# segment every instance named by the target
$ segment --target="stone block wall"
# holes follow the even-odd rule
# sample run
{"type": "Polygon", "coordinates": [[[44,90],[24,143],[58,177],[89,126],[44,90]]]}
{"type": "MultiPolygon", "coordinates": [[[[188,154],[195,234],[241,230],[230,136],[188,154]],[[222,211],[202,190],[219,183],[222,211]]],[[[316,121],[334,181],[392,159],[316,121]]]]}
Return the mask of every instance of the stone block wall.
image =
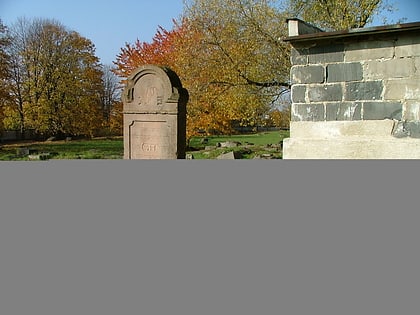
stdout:
{"type": "Polygon", "coordinates": [[[321,43],[314,47],[308,47],[304,44],[295,45],[292,49],[292,64],[291,75],[293,108],[292,113],[292,121],[327,121],[370,120],[393,119],[401,121],[420,121],[420,36],[409,34],[388,38],[386,34],[378,37],[371,37],[364,41],[345,40],[333,43],[329,42],[321,43]]]}
{"type": "MultiPolygon", "coordinates": [[[[310,134],[315,130],[325,130],[322,134],[335,135],[327,140],[344,146],[351,142],[372,138],[371,134],[359,131],[368,130],[362,125],[371,122],[381,131],[383,126],[393,126],[381,135],[376,132],[374,137],[378,140],[382,135],[384,142],[389,135],[393,139],[420,139],[420,23],[333,32],[321,32],[315,28],[312,34],[307,29],[311,26],[305,25],[305,34],[298,34],[298,30],[290,30],[290,20],[288,40],[291,44],[291,57],[292,67],[290,72],[292,107],[291,136],[285,144],[285,157],[289,156],[289,152],[297,152],[294,147],[305,147],[309,139],[322,139],[316,134],[310,134]],[[313,127],[310,123],[318,125],[313,127]],[[300,129],[307,131],[302,133],[300,129]],[[339,140],[345,140],[344,144],[339,140]],[[292,140],[296,136],[296,141],[292,140]]],[[[302,155],[317,158],[334,156],[333,143],[330,148],[320,149],[321,155],[314,154],[302,155]]],[[[377,158],[388,157],[382,153],[377,154],[361,154],[360,157],[369,156],[377,158]]],[[[296,25],[306,22],[293,20],[296,25]]],[[[292,153],[293,157],[299,158],[299,153],[292,153]]],[[[336,155],[342,158],[346,155],[336,155]]]]}

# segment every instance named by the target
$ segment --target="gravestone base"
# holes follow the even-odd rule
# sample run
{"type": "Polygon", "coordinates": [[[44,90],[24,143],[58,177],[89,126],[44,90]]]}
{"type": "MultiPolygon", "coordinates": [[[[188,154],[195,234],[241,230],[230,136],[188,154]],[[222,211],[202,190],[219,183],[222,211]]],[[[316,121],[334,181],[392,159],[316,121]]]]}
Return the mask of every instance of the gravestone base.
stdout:
{"type": "Polygon", "coordinates": [[[420,159],[420,139],[410,138],[409,137],[402,139],[392,136],[396,121],[391,120],[384,120],[380,121],[324,122],[291,122],[290,138],[283,140],[283,159],[420,159]]]}
{"type": "Polygon", "coordinates": [[[125,132],[127,138],[124,144],[125,159],[174,159],[185,158],[185,151],[182,146],[172,145],[177,142],[176,136],[178,132],[178,118],[176,114],[131,114],[125,116],[124,120],[125,132]]]}

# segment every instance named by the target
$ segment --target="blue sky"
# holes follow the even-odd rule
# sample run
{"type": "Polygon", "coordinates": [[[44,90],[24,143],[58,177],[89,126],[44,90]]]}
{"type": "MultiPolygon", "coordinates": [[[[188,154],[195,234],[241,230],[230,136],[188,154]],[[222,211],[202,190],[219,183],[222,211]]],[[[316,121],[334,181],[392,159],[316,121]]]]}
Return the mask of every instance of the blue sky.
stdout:
{"type": "MultiPolygon", "coordinates": [[[[156,32],[159,25],[167,29],[172,29],[172,19],[177,18],[181,15],[183,8],[183,0],[126,0],[116,1],[94,0],[0,0],[0,17],[5,25],[10,25],[20,17],[34,18],[32,17],[52,18],[57,20],[70,29],[78,32],[83,36],[89,39],[95,44],[97,56],[101,58],[101,62],[110,65],[126,42],[133,43],[138,39],[149,42],[156,32]]],[[[416,0],[401,0],[395,2],[398,10],[390,16],[391,23],[403,17],[407,18],[406,22],[420,22],[420,2],[416,0]]],[[[380,21],[373,23],[379,25],[380,21]]]]}
{"type": "Polygon", "coordinates": [[[142,41],[150,41],[156,32],[159,25],[167,29],[172,29],[172,20],[180,16],[183,9],[182,0],[124,0],[116,1],[92,0],[0,0],[0,17],[5,25],[9,25],[21,17],[34,18],[32,17],[52,18],[57,20],[70,29],[76,31],[93,42],[96,47],[96,53],[103,64],[111,64],[126,42],[134,43],[138,37],[142,41]]]}

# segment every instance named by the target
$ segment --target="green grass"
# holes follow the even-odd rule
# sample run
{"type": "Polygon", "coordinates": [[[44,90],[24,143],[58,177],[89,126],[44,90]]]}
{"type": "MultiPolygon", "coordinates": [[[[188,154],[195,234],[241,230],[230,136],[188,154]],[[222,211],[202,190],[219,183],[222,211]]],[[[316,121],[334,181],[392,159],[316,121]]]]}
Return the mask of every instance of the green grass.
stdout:
{"type": "Polygon", "coordinates": [[[49,159],[60,159],[64,160],[79,159],[123,159],[123,140],[120,138],[111,139],[76,140],[67,142],[63,141],[59,141],[50,143],[45,142],[19,143],[7,145],[4,145],[0,151],[0,160],[7,161],[22,161],[29,160],[29,156],[18,156],[17,152],[19,148],[28,148],[35,155],[45,153],[49,153],[49,159]]]}
{"type": "MultiPolygon", "coordinates": [[[[4,144],[0,150],[0,161],[25,161],[30,160],[28,156],[18,156],[18,150],[22,148],[26,148],[30,150],[31,154],[38,155],[44,153],[50,154],[48,159],[59,159],[63,160],[84,159],[123,159],[123,140],[120,136],[116,138],[106,138],[87,140],[75,140],[67,142],[63,141],[47,142],[23,142],[12,144],[4,144]]],[[[272,153],[275,158],[281,158],[281,152],[267,148],[267,145],[274,144],[278,144],[285,138],[289,136],[289,131],[277,131],[273,132],[265,132],[254,134],[223,136],[195,137],[190,141],[190,146],[187,153],[193,154],[194,159],[214,159],[221,154],[231,151],[240,151],[245,159],[250,159],[259,154],[272,153]],[[205,146],[217,146],[218,143],[230,141],[240,142],[241,146],[234,148],[217,148],[213,150],[205,150],[205,146]],[[206,144],[202,139],[207,139],[206,144]]]]}
{"type": "Polygon", "coordinates": [[[244,159],[251,159],[259,155],[266,154],[273,154],[273,158],[282,158],[282,153],[267,147],[269,145],[281,143],[283,139],[289,137],[289,131],[272,131],[268,132],[264,132],[252,134],[219,136],[197,137],[192,138],[190,142],[190,149],[189,153],[193,155],[195,159],[213,159],[222,154],[231,151],[240,151],[244,159]],[[242,144],[236,148],[218,148],[211,150],[205,150],[206,146],[212,147],[213,146],[217,146],[218,143],[226,142],[229,141],[239,142],[242,144]],[[208,139],[204,144],[203,139],[208,139]]]}
{"type": "Polygon", "coordinates": [[[206,145],[210,146],[215,145],[220,142],[231,141],[235,141],[243,143],[241,144],[251,143],[257,145],[278,144],[283,138],[288,137],[288,131],[273,131],[269,132],[265,132],[252,134],[236,135],[215,136],[201,137],[193,137],[190,142],[190,147],[194,147],[194,148],[206,146],[206,145]],[[203,138],[208,138],[208,144],[203,145],[201,142],[203,138]]]}

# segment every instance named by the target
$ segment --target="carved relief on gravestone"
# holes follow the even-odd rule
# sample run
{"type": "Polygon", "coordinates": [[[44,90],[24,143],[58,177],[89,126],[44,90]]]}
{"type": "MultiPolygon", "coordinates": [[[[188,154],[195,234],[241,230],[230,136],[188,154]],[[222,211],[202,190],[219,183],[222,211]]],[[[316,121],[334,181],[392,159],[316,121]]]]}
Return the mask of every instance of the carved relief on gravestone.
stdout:
{"type": "Polygon", "coordinates": [[[138,68],[129,78],[123,93],[124,111],[124,159],[185,159],[186,131],[186,106],[188,99],[188,92],[184,89],[178,76],[171,69],[149,65],[138,68]]]}

